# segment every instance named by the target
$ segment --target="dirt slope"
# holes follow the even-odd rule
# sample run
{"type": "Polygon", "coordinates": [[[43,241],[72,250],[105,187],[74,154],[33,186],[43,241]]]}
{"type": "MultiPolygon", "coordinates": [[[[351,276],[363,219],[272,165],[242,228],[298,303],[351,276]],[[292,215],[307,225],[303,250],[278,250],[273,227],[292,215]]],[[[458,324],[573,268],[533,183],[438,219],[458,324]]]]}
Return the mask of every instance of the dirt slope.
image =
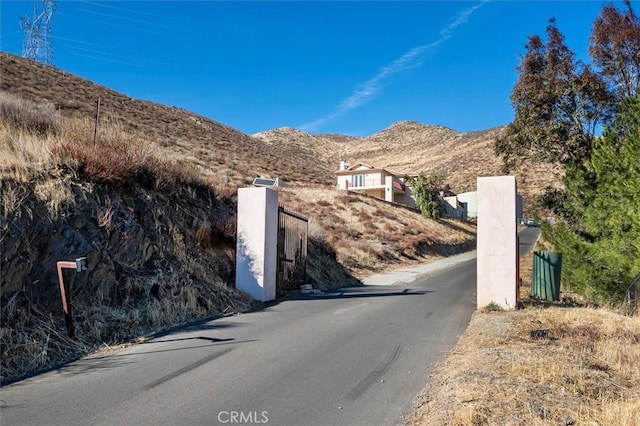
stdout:
{"type": "Polygon", "coordinates": [[[0,89],[25,99],[37,102],[47,101],[55,104],[63,116],[94,120],[97,98],[101,98],[101,114],[104,120],[116,121],[142,133],[151,141],[156,142],[166,150],[166,156],[198,165],[205,172],[215,177],[222,183],[240,184],[259,175],[275,177],[279,176],[289,180],[317,183],[329,183],[332,178],[330,169],[317,162],[312,153],[302,151],[292,153],[288,147],[275,144],[266,144],[239,131],[210,119],[182,109],[132,98],[59,69],[0,51],[0,89]]]}
{"type": "MultiPolygon", "coordinates": [[[[501,160],[494,154],[493,147],[495,141],[505,130],[504,126],[478,132],[462,133],[442,126],[428,125],[413,121],[400,121],[368,137],[347,137],[340,135],[313,135],[290,128],[280,128],[254,135],[267,142],[295,147],[304,146],[314,150],[318,157],[334,171],[338,168],[339,160],[345,160],[353,164],[360,162],[412,174],[421,172],[443,174],[454,192],[458,193],[475,190],[477,176],[501,175],[501,160]]],[[[534,198],[541,193],[547,185],[561,186],[561,172],[547,165],[527,164],[515,171],[519,192],[523,194],[525,207],[531,214],[534,198]]]]}
{"type": "Polygon", "coordinates": [[[317,288],[359,284],[355,277],[413,263],[422,263],[474,247],[475,227],[454,220],[434,222],[413,211],[393,206],[372,198],[340,193],[332,184],[333,161],[324,163],[317,145],[306,143],[307,138],[321,138],[326,146],[349,143],[352,137],[313,136],[286,128],[282,143],[250,137],[229,127],[182,110],[133,99],[57,69],[2,53],[0,57],[0,235],[1,253],[0,382],[76,357],[101,345],[121,344],[151,331],[192,320],[246,309],[251,302],[234,290],[236,188],[257,172],[300,180],[280,194],[283,204],[310,217],[310,230],[308,274],[317,288]],[[71,260],[86,255],[89,266],[88,272],[70,278],[72,302],[79,338],[71,341],[65,334],[55,262],[71,260]],[[102,105],[97,145],[93,141],[94,101],[99,95],[102,105]],[[286,136],[294,131],[298,139],[286,136]]]}

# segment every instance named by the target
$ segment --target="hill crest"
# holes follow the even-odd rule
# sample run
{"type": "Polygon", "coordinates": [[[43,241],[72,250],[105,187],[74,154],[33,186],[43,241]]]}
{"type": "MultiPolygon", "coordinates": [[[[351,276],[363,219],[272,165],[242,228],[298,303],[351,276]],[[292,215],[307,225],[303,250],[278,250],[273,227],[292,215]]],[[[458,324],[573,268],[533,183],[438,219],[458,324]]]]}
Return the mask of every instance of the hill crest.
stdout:
{"type": "MultiPolygon", "coordinates": [[[[279,177],[295,184],[310,184],[335,185],[335,175],[340,159],[354,164],[360,162],[414,174],[420,172],[443,174],[455,193],[475,189],[477,176],[501,175],[501,161],[495,154],[493,148],[495,140],[504,132],[505,126],[473,132],[461,133],[447,127],[407,120],[399,121],[370,136],[361,137],[326,134],[311,134],[288,126],[260,132],[252,136],[203,116],[178,108],[132,98],[67,72],[0,51],[0,89],[27,100],[53,102],[64,116],[93,120],[95,116],[95,101],[101,97],[101,117],[118,121],[130,129],[144,134],[166,158],[191,165],[220,184],[231,186],[242,186],[250,183],[255,176],[279,177]]],[[[561,186],[561,172],[546,165],[528,164],[515,171],[519,189],[525,196],[525,206],[532,206],[534,197],[543,192],[545,185],[561,186]]]]}

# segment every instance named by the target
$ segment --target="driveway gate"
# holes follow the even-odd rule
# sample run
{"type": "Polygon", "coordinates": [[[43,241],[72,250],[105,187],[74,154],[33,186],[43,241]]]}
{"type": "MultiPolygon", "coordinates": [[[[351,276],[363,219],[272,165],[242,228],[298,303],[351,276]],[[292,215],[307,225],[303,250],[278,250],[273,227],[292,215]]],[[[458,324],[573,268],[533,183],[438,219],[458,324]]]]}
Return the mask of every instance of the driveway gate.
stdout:
{"type": "Polygon", "coordinates": [[[277,247],[278,253],[277,260],[276,289],[277,293],[281,294],[286,291],[297,290],[306,282],[307,278],[306,268],[307,248],[308,219],[299,214],[279,206],[278,227],[278,236],[277,247]]]}

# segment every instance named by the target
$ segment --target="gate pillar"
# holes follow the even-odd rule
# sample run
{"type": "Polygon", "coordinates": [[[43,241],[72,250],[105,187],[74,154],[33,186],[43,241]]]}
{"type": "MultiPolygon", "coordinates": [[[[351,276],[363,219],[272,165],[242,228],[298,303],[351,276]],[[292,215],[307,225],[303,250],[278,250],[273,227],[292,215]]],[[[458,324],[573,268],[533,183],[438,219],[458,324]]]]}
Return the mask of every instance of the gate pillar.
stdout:
{"type": "Polygon", "coordinates": [[[517,272],[518,258],[516,252],[517,225],[516,220],[516,181],[514,176],[477,177],[478,214],[477,241],[477,305],[478,309],[482,308],[493,302],[505,309],[514,309],[516,305],[517,272]]]}
{"type": "Polygon", "coordinates": [[[236,247],[236,289],[248,294],[254,299],[262,302],[276,299],[277,236],[278,224],[278,194],[275,190],[264,187],[238,188],[237,242],[236,247]]]}

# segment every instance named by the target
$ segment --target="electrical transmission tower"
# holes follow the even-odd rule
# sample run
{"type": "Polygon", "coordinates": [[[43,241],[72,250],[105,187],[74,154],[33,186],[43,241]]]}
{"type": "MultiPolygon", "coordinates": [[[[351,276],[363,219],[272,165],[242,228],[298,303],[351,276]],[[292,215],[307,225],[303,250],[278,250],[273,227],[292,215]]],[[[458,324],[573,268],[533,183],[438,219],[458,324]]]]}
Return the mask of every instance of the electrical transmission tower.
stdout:
{"type": "Polygon", "coordinates": [[[20,18],[20,24],[24,34],[23,45],[23,57],[49,65],[54,65],[53,47],[51,39],[51,20],[56,7],[56,0],[42,0],[42,10],[38,10],[38,2],[35,0],[34,5],[33,21],[29,21],[28,17],[20,18]]]}

